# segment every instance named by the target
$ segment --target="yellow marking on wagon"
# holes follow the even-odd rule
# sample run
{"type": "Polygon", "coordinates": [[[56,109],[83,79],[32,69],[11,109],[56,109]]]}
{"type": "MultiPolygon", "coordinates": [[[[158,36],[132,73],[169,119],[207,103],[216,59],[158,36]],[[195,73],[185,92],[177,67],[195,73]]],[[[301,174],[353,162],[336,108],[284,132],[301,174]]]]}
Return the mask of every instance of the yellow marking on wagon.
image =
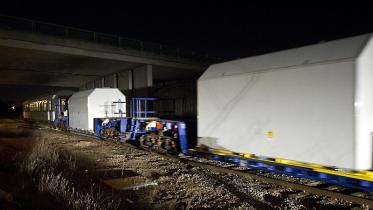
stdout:
{"type": "Polygon", "coordinates": [[[242,157],[248,159],[256,160],[260,159],[260,161],[279,164],[283,165],[299,167],[306,168],[310,169],[316,172],[334,175],[340,176],[373,182],[373,171],[341,169],[325,166],[319,164],[311,163],[307,163],[296,161],[284,159],[272,158],[268,157],[261,159],[257,156],[253,154],[237,153],[225,150],[218,150],[210,149],[208,150],[204,149],[197,148],[188,150],[195,152],[200,152],[210,154],[214,154],[223,156],[242,157]]]}

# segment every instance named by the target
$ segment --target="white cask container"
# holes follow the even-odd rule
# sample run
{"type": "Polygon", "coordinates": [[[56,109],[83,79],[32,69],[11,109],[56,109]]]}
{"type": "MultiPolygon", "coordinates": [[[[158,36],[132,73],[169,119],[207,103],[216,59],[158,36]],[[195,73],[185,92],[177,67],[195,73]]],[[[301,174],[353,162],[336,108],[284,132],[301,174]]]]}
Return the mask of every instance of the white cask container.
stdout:
{"type": "Polygon", "coordinates": [[[94,127],[93,122],[95,118],[103,118],[120,117],[120,111],[123,111],[122,117],[126,116],[125,109],[126,111],[126,97],[119,89],[115,88],[94,88],[96,89],[87,90],[74,93],[69,99],[69,127],[74,129],[87,130],[93,131],[94,127]]]}
{"type": "Polygon", "coordinates": [[[199,144],[244,153],[252,153],[258,155],[354,169],[372,169],[373,94],[373,41],[370,34],[359,36],[293,49],[211,65],[198,80],[198,130],[199,144]]]}

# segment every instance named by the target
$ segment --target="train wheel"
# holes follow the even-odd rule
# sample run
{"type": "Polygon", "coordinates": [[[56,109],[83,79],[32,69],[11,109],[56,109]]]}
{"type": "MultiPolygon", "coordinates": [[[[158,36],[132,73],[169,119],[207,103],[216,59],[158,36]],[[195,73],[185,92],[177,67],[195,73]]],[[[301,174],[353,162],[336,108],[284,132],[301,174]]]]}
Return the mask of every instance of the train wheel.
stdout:
{"type": "Polygon", "coordinates": [[[154,145],[152,141],[152,136],[149,136],[149,135],[145,137],[145,145],[149,147],[153,147],[154,145]]]}
{"type": "Polygon", "coordinates": [[[100,134],[100,138],[105,139],[107,139],[108,138],[107,131],[106,129],[101,129],[100,134]]]}
{"type": "Polygon", "coordinates": [[[163,136],[161,141],[162,143],[161,145],[162,149],[163,149],[170,153],[177,153],[177,145],[175,141],[175,140],[170,137],[163,136]]]}
{"type": "Polygon", "coordinates": [[[144,136],[140,136],[139,139],[140,145],[143,145],[141,146],[146,145],[144,143],[145,139],[144,136]]]}

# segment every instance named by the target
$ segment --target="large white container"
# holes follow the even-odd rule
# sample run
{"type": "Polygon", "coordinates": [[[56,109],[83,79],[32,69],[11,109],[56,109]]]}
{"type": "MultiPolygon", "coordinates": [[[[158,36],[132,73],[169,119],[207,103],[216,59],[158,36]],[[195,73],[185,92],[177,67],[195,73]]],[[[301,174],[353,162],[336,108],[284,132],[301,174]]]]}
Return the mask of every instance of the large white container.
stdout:
{"type": "Polygon", "coordinates": [[[122,117],[126,116],[125,109],[126,111],[126,98],[120,90],[116,88],[94,88],[96,89],[87,90],[74,93],[69,99],[69,126],[72,128],[84,130],[89,130],[93,131],[93,122],[94,118],[119,117],[120,110],[123,112],[122,117]]]}
{"type": "Polygon", "coordinates": [[[212,65],[207,70],[200,78],[198,82],[198,129],[199,143],[216,148],[222,148],[237,152],[252,153],[259,155],[355,169],[372,169],[373,96],[373,42],[370,34],[320,44],[212,65]]]}

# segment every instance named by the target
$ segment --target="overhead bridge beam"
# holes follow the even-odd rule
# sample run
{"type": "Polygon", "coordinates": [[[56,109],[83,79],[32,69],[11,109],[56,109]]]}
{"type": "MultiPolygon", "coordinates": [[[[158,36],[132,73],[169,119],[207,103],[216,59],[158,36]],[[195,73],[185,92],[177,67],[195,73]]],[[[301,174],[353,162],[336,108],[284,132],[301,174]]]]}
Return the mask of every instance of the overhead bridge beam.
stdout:
{"type": "Polygon", "coordinates": [[[0,30],[0,46],[44,51],[78,56],[83,56],[120,61],[144,64],[148,64],[168,67],[172,67],[180,69],[201,70],[205,68],[205,66],[200,64],[195,64],[181,61],[174,61],[174,59],[164,56],[155,55],[150,53],[142,53],[131,50],[126,50],[121,48],[86,42],[42,35],[40,34],[31,34],[20,32],[0,30]]]}

